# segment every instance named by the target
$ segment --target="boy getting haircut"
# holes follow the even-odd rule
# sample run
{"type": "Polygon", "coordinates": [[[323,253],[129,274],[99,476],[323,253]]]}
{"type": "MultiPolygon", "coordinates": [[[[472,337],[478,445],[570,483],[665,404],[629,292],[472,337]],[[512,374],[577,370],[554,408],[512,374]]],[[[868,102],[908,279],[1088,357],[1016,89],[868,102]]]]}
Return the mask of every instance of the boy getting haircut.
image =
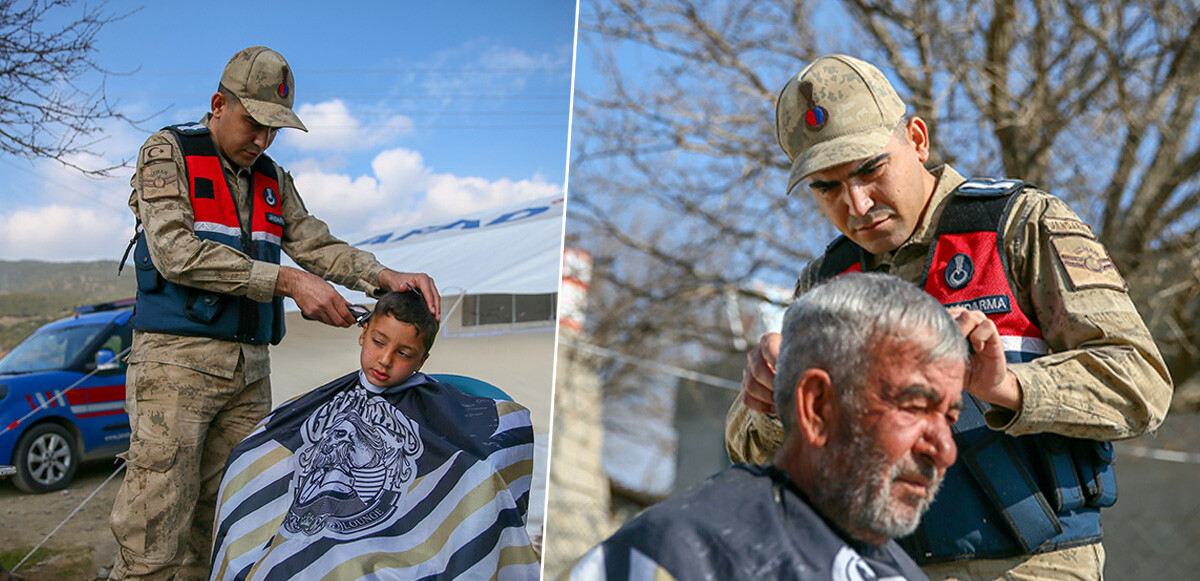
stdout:
{"type": "Polygon", "coordinates": [[[526,525],[533,458],[533,432],[528,410],[512,401],[471,394],[420,371],[440,327],[421,295],[411,290],[384,294],[369,316],[362,312],[360,368],[276,408],[230,455],[219,493],[212,579],[324,578],[493,579],[500,581],[535,581],[541,570],[526,525]],[[459,508],[481,502],[483,506],[465,512],[459,508]]]}

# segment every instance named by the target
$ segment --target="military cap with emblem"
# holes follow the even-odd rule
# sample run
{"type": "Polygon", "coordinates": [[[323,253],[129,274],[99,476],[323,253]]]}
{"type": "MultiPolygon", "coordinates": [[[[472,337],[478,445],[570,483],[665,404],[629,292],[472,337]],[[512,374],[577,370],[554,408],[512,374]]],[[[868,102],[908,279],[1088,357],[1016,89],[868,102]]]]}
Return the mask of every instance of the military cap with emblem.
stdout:
{"type": "Polygon", "coordinates": [[[282,55],[262,45],[244,49],[233,56],[225,67],[221,80],[221,85],[238,97],[248,113],[257,123],[270,127],[289,127],[308,131],[293,110],[294,98],[294,77],[290,67],[282,55]]]}
{"type": "Polygon", "coordinates": [[[835,54],[818,58],[789,80],[780,93],[776,105],[777,140],[791,163],[787,193],[810,174],[845,163],[877,155],[886,147],[898,122],[905,115],[906,105],[880,70],[867,62],[848,56],[835,54]]]}

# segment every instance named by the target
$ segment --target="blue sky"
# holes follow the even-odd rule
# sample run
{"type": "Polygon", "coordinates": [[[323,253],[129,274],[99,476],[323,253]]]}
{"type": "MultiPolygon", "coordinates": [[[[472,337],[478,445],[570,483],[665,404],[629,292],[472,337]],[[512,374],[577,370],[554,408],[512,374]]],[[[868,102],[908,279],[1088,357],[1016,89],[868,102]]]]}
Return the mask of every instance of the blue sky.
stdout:
{"type": "MultiPolygon", "coordinates": [[[[134,127],[120,123],[106,123],[103,138],[90,148],[99,155],[71,160],[85,167],[101,167],[132,159],[149,133],[167,124],[199,119],[205,113],[226,61],[240,49],[263,44],[283,53],[296,74],[296,110],[311,132],[284,129],[267,152],[293,174],[307,207],[338,235],[438,219],[562,192],[565,179],[576,6],[571,0],[332,2],[266,2],[144,3],[114,0],[106,5],[111,14],[130,14],[101,31],[95,61],[114,74],[105,80],[106,93],[128,117],[147,120],[134,127]]],[[[116,171],[111,179],[95,180],[51,161],[33,161],[0,154],[0,260],[72,260],[119,259],[135,223],[127,205],[131,168],[116,171]]],[[[72,17],[82,6],[57,11],[60,18],[72,17]]],[[[83,88],[96,88],[99,78],[81,79],[83,88]]]]}

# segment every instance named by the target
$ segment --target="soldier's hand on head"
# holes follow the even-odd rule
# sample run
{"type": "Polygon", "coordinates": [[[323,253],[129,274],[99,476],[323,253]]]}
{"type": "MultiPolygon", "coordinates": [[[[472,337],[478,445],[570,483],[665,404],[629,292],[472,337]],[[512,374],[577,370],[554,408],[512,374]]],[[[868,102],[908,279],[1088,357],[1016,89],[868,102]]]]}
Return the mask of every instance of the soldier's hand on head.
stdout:
{"type": "Polygon", "coordinates": [[[350,327],[356,320],[348,308],[349,302],[336,291],[333,286],[320,277],[296,268],[281,266],[276,284],[276,295],[292,297],[305,316],[329,325],[341,327],[350,327]]]}
{"type": "Polygon", "coordinates": [[[747,357],[747,364],[743,370],[743,376],[741,384],[741,396],[743,404],[749,409],[766,414],[775,414],[775,409],[773,384],[775,376],[775,367],[781,344],[781,335],[777,333],[766,333],[762,337],[759,345],[752,350],[747,357]]]}
{"type": "Polygon", "coordinates": [[[378,282],[380,287],[390,291],[405,291],[411,288],[416,289],[423,297],[430,310],[440,322],[440,295],[432,277],[422,273],[404,273],[386,269],[379,273],[378,282]]]}
{"type": "Polygon", "coordinates": [[[1015,411],[1021,408],[1021,391],[1014,375],[1008,371],[1004,348],[999,331],[993,322],[983,312],[956,307],[952,307],[947,310],[958,324],[963,335],[972,349],[964,388],[967,392],[983,401],[1015,411]]]}

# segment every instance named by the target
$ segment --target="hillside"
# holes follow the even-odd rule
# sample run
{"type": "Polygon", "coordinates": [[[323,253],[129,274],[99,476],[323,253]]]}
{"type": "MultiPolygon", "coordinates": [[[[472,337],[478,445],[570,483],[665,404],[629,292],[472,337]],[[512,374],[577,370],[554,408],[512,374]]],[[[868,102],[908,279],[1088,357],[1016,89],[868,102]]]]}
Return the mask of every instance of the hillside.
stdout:
{"type": "Polygon", "coordinates": [[[64,263],[31,261],[0,261],[0,353],[6,352],[22,339],[44,324],[70,314],[72,308],[79,305],[133,297],[135,292],[135,278],[130,265],[120,277],[116,276],[117,261],[71,262],[64,263]]]}

